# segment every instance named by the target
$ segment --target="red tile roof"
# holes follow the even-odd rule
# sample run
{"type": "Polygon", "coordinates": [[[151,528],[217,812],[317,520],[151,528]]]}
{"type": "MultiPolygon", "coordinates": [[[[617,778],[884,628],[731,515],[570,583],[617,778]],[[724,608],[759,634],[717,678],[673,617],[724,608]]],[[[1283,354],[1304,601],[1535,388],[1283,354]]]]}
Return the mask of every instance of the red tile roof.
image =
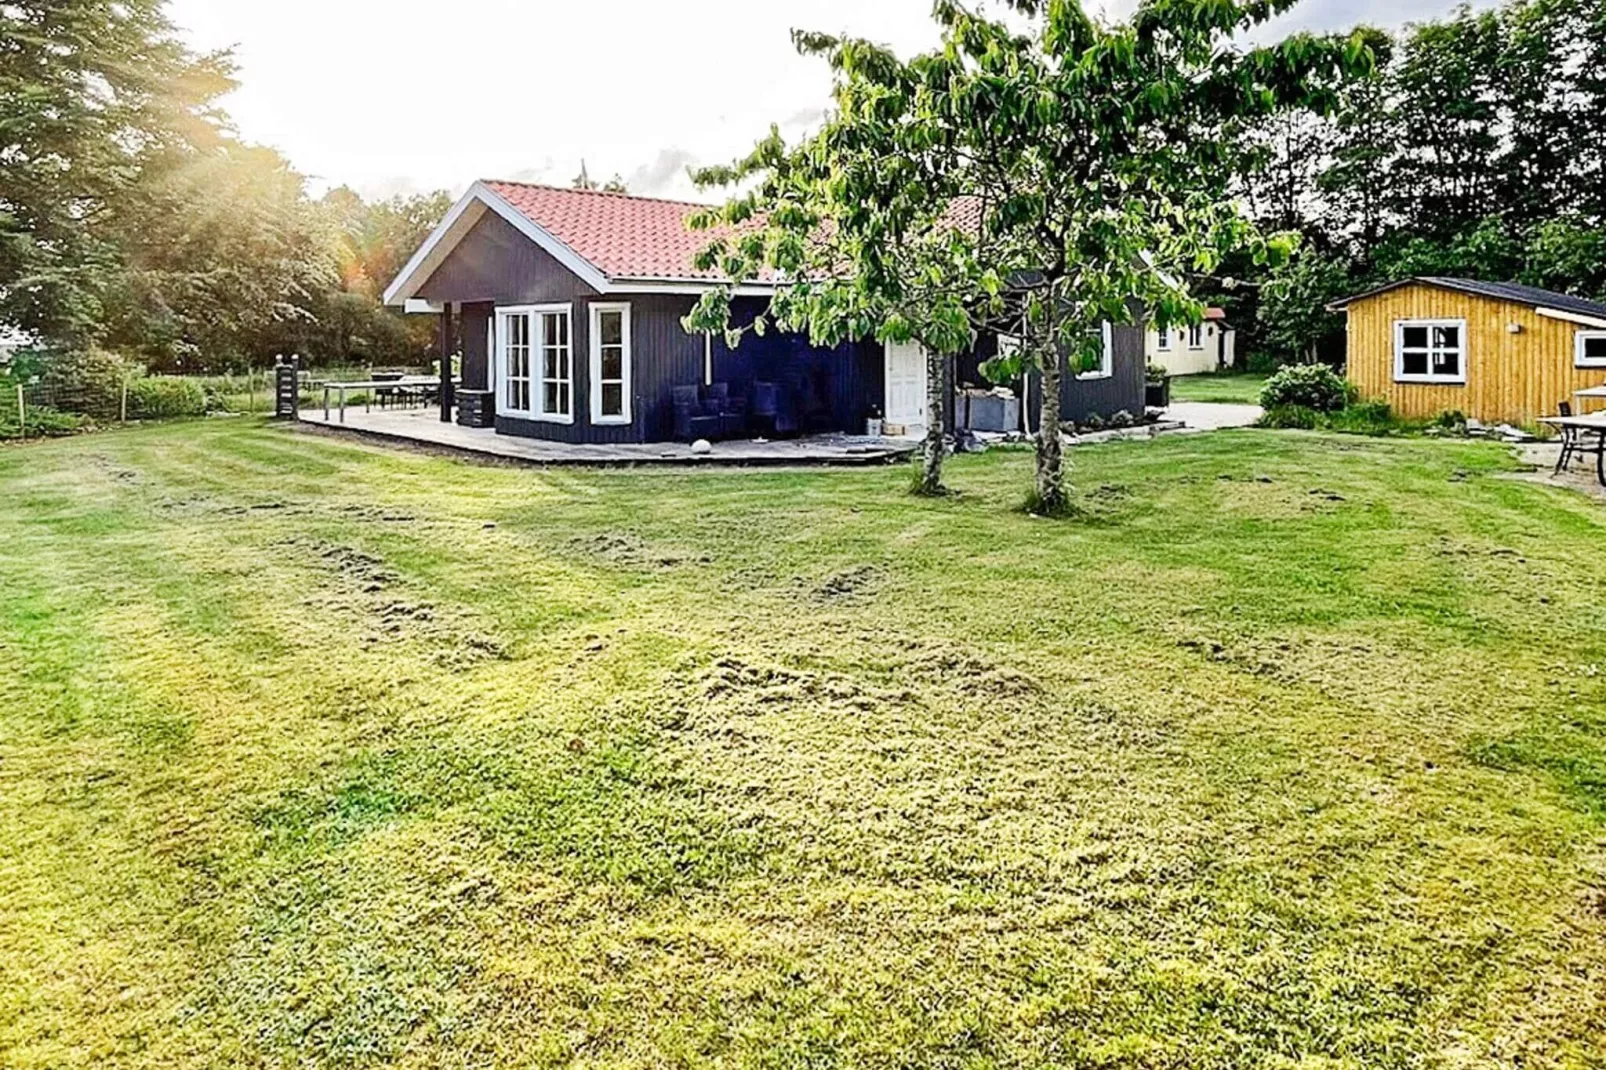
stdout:
{"type": "Polygon", "coordinates": [[[714,236],[709,232],[692,231],[687,224],[687,218],[708,205],[607,192],[487,180],[483,184],[611,279],[719,279],[719,271],[698,271],[694,265],[695,256],[714,236]]]}

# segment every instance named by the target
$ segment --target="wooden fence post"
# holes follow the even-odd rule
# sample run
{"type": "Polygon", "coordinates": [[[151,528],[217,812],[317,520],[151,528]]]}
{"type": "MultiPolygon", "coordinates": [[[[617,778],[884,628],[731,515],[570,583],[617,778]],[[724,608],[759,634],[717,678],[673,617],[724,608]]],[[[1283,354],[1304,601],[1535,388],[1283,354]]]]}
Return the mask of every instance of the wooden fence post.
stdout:
{"type": "Polygon", "coordinates": [[[26,438],[26,432],[25,397],[23,384],[19,381],[16,386],[18,409],[19,438],[26,438]]]}
{"type": "Polygon", "coordinates": [[[274,413],[276,418],[298,419],[299,415],[299,375],[301,359],[299,355],[293,355],[288,361],[281,355],[276,358],[274,371],[275,381],[275,398],[274,413]]]}

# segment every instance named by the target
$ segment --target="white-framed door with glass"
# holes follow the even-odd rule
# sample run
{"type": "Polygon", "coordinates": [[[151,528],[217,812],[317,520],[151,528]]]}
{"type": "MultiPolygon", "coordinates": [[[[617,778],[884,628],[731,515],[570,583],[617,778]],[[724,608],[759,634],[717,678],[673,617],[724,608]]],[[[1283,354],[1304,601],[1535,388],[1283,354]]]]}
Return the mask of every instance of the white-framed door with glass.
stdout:
{"type": "Polygon", "coordinates": [[[927,375],[925,350],[918,342],[885,343],[885,424],[903,427],[905,435],[918,436],[924,433],[926,418],[927,375]]]}

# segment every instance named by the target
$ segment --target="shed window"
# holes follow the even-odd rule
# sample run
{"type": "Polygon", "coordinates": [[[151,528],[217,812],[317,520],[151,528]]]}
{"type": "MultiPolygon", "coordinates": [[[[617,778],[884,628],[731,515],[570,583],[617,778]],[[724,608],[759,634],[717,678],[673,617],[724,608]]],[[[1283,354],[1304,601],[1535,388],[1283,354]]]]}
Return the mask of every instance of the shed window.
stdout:
{"type": "Polygon", "coordinates": [[[1156,328],[1157,332],[1157,348],[1160,350],[1170,350],[1170,328],[1161,326],[1156,328]]]}
{"type": "Polygon", "coordinates": [[[1395,380],[1402,382],[1443,383],[1461,384],[1466,382],[1465,355],[1466,325],[1464,320],[1402,320],[1395,323],[1395,380]]]}
{"type": "Polygon", "coordinates": [[[1076,378],[1083,380],[1107,378],[1113,374],[1113,336],[1112,325],[1108,322],[1104,322],[1100,331],[1101,351],[1100,364],[1095,368],[1079,373],[1076,378]]]}
{"type": "Polygon", "coordinates": [[[630,422],[631,345],[630,340],[630,306],[626,304],[591,305],[590,350],[591,416],[594,424],[624,424],[630,422]]]}
{"type": "Polygon", "coordinates": [[[1202,333],[1203,329],[1202,325],[1195,324],[1188,327],[1188,345],[1190,349],[1203,349],[1203,344],[1202,333]]]}
{"type": "Polygon", "coordinates": [[[1606,367],[1606,330],[1580,330],[1576,332],[1575,349],[1575,365],[1579,367],[1606,367]]]}

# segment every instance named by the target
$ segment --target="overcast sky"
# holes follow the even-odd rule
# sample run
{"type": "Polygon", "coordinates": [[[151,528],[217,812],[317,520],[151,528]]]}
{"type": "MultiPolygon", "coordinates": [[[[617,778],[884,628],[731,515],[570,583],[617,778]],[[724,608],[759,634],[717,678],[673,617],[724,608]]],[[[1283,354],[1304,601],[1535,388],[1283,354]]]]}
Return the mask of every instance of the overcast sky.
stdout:
{"type": "MultiPolygon", "coordinates": [[[[725,161],[743,152],[776,121],[791,136],[818,119],[830,83],[822,62],[797,57],[788,38],[792,26],[865,35],[908,53],[934,44],[929,0],[577,0],[171,0],[170,15],[198,49],[234,48],[242,86],[224,102],[244,139],[275,146],[312,179],[313,191],[347,183],[368,197],[443,188],[459,192],[477,177],[569,183],[583,159],[594,179],[621,173],[636,193],[695,196],[684,175],[688,163],[725,161]]],[[[1307,0],[1283,21],[1288,27],[1341,28],[1363,21],[1390,26],[1443,13],[1452,0],[1307,0]]],[[[1114,13],[1132,0],[1108,0],[1114,13]]]]}

